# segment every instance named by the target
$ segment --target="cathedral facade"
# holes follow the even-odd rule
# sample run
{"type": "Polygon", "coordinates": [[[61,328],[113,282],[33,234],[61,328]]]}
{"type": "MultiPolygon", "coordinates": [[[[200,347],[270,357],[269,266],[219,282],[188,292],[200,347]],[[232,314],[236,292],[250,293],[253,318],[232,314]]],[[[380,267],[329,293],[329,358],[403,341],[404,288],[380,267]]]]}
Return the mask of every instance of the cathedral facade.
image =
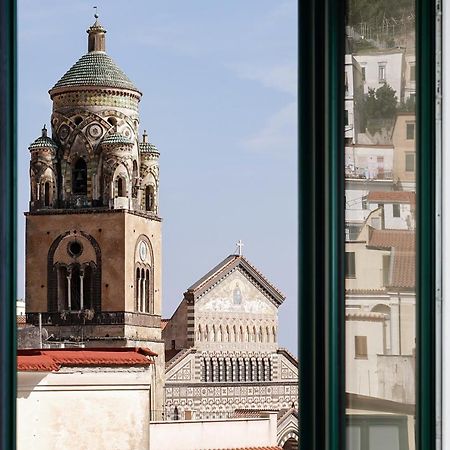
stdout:
{"type": "MultiPolygon", "coordinates": [[[[225,419],[239,414],[244,416],[246,411],[277,410],[281,420],[288,413],[296,414],[298,406],[298,361],[287,350],[278,348],[278,309],[286,297],[276,288],[242,255],[230,255],[190,287],[184,294],[184,298],[171,318],[163,321],[163,333],[166,349],[165,417],[170,420],[185,419],[225,419]]],[[[294,435],[298,438],[298,429],[295,423],[282,432],[278,443],[282,445],[294,435]]]]}
{"type": "Polygon", "coordinates": [[[161,337],[161,219],[158,214],[159,152],[149,141],[146,133],[139,137],[139,104],[142,94],[106,52],[105,39],[106,31],[97,19],[88,30],[88,52],[79,59],[49,91],[53,106],[50,131],[43,127],[41,135],[30,146],[30,203],[26,218],[26,322],[36,325],[41,322],[53,340],[63,343],[78,343],[88,346],[146,346],[158,353],[152,409],[154,418],[160,417],[162,409],[162,387],[164,380],[164,347],[161,337]]]}

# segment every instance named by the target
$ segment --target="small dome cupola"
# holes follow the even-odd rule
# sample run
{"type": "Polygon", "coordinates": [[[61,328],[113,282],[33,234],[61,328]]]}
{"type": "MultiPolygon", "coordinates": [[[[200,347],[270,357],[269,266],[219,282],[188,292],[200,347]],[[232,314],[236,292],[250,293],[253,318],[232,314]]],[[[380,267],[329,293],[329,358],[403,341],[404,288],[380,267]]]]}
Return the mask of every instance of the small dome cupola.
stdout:
{"type": "Polygon", "coordinates": [[[36,139],[31,145],[30,143],[29,149],[31,153],[35,153],[41,150],[53,153],[58,149],[57,145],[51,138],[47,136],[47,131],[45,123],[42,129],[41,136],[36,139]]]}
{"type": "Polygon", "coordinates": [[[87,30],[88,36],[88,52],[92,52],[97,51],[106,52],[105,41],[105,37],[106,31],[103,27],[98,20],[98,16],[97,12],[94,16],[96,20],[94,24],[87,30]]]}
{"type": "Polygon", "coordinates": [[[141,154],[153,154],[153,156],[157,156],[159,155],[159,151],[155,145],[150,143],[148,140],[148,136],[146,130],[144,130],[141,143],[139,143],[139,147],[141,154]]]}
{"type": "Polygon", "coordinates": [[[117,131],[111,134],[110,134],[103,139],[102,144],[102,145],[123,146],[132,146],[133,142],[128,138],[117,131]]]}

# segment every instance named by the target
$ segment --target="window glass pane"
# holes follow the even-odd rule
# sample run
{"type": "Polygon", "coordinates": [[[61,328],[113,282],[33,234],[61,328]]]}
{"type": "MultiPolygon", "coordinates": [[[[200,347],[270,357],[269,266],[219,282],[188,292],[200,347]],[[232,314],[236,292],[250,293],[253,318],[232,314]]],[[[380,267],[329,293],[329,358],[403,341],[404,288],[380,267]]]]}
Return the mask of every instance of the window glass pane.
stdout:
{"type": "Polygon", "coordinates": [[[361,430],[359,426],[348,426],[346,432],[347,446],[347,450],[360,450],[361,448],[361,430]]]}
{"type": "Polygon", "coordinates": [[[350,112],[345,128],[345,232],[346,344],[347,449],[376,450],[414,450],[415,361],[416,349],[415,240],[416,184],[416,136],[415,99],[416,91],[415,16],[414,1],[387,2],[383,0],[375,0],[369,3],[365,0],[347,0],[345,73],[348,86],[344,109],[350,112]],[[347,132],[351,126],[354,133],[347,132]]]}
{"type": "Polygon", "coordinates": [[[369,426],[369,450],[400,450],[399,439],[399,430],[397,426],[381,425],[374,426],[369,426]]]}

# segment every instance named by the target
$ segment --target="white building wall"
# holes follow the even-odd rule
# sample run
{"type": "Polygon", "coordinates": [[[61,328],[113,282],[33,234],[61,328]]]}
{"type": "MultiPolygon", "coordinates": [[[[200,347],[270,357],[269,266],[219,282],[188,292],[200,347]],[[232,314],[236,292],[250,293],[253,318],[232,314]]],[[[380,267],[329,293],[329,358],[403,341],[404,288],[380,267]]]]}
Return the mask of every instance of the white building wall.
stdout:
{"type": "Polygon", "coordinates": [[[150,382],[151,378],[149,369],[110,370],[97,368],[90,370],[77,368],[53,373],[35,372],[18,372],[17,415],[17,450],[134,450],[149,448],[149,440],[150,382]]]}
{"type": "Polygon", "coordinates": [[[277,446],[277,412],[268,414],[268,418],[248,419],[189,421],[176,421],[154,422],[150,423],[149,431],[150,439],[150,450],[157,450],[208,450],[227,448],[264,447],[277,446]]]}
{"type": "Polygon", "coordinates": [[[399,102],[403,100],[404,96],[404,84],[405,60],[404,53],[402,50],[398,50],[394,52],[385,51],[387,52],[374,52],[363,54],[362,53],[354,55],[355,58],[361,67],[361,69],[365,69],[364,94],[368,93],[369,88],[377,89],[382,86],[385,82],[393,88],[396,92],[397,99],[399,102]],[[379,66],[385,66],[385,81],[380,80],[379,75],[379,66]]]}
{"type": "Polygon", "coordinates": [[[366,320],[349,320],[347,317],[346,322],[346,392],[375,397],[378,397],[377,354],[384,354],[384,320],[378,320],[374,321],[366,320]],[[365,336],[367,339],[367,358],[363,358],[359,359],[355,357],[355,336],[365,336]]]}

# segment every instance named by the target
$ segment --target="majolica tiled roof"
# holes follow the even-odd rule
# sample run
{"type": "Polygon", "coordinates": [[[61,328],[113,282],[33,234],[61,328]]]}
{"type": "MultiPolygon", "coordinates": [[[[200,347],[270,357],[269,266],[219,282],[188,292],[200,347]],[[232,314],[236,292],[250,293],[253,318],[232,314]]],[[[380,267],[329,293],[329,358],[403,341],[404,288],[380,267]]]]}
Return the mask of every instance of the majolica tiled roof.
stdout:
{"type": "Polygon", "coordinates": [[[102,142],[102,144],[132,144],[132,141],[128,138],[119,133],[115,133],[111,134],[104,138],[102,142]]]}
{"type": "Polygon", "coordinates": [[[103,52],[95,51],[86,54],[81,57],[63,76],[55,85],[53,89],[62,87],[81,86],[97,86],[127,89],[138,91],[132,82],[116,64],[110,56],[103,52]]]}
{"type": "Polygon", "coordinates": [[[39,148],[50,148],[57,149],[58,147],[56,143],[50,138],[46,136],[39,136],[31,145],[30,143],[29,149],[31,150],[39,148]]]}
{"type": "Polygon", "coordinates": [[[147,142],[142,142],[140,143],[139,144],[139,148],[142,153],[148,153],[152,152],[155,153],[159,153],[159,151],[155,145],[147,142]]]}

